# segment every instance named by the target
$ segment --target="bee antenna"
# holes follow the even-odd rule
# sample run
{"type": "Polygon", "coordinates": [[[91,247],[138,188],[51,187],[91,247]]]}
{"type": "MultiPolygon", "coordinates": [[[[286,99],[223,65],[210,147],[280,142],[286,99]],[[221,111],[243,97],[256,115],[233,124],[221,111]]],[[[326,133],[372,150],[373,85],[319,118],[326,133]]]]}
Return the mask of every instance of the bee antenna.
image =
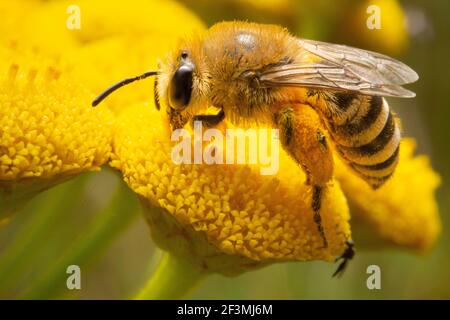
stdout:
{"type": "Polygon", "coordinates": [[[144,79],[150,76],[158,75],[160,71],[148,71],[140,75],[133,77],[124,79],[114,84],[108,88],[99,95],[93,100],[92,105],[94,107],[96,106],[108,96],[113,92],[125,85],[129,84],[135,81],[144,79]]]}

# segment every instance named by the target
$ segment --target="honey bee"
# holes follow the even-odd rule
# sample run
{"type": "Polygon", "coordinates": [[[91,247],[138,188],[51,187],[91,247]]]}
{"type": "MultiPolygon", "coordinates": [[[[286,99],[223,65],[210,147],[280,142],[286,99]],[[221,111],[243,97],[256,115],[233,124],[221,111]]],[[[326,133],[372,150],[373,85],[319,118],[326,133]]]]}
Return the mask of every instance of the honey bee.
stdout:
{"type": "MultiPolygon", "coordinates": [[[[194,120],[198,120],[210,126],[216,125],[226,117],[233,123],[263,123],[279,129],[281,143],[286,151],[303,169],[307,176],[307,183],[312,186],[311,206],[315,223],[323,241],[324,248],[329,245],[322,225],[320,212],[322,195],[333,174],[333,153],[337,154],[353,171],[375,189],[383,185],[393,174],[399,158],[400,132],[398,121],[383,96],[414,98],[414,93],[401,86],[416,81],[419,77],[412,69],[400,62],[381,54],[345,46],[294,37],[285,29],[279,26],[240,22],[223,22],[215,25],[202,35],[183,40],[159,65],[159,70],[147,72],[139,76],[122,80],[105,91],[93,101],[93,107],[119,87],[150,76],[155,76],[154,104],[160,109],[160,96],[165,103],[172,129],[180,128],[194,120]],[[219,110],[217,114],[201,114],[211,104],[219,110]],[[311,111],[319,118],[319,125],[310,123],[311,111]]],[[[348,239],[347,249],[341,257],[342,261],[335,273],[340,275],[354,254],[352,241],[348,239]]]]}

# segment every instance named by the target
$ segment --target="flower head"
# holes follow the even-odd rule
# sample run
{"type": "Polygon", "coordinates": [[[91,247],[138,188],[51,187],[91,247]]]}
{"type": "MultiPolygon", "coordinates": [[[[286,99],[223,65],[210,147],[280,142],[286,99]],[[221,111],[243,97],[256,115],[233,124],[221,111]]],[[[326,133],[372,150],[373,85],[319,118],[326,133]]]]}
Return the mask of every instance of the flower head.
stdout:
{"type": "Polygon", "coordinates": [[[380,0],[376,1],[358,1],[358,3],[351,3],[351,8],[342,11],[343,18],[341,23],[338,27],[340,37],[347,43],[372,50],[384,52],[391,54],[399,54],[405,51],[409,44],[409,38],[406,21],[406,15],[400,2],[396,0],[380,0]]]}
{"type": "Polygon", "coordinates": [[[0,178],[2,209],[8,210],[4,206],[21,204],[20,197],[25,194],[30,195],[47,188],[76,174],[87,171],[97,170],[109,159],[113,117],[108,109],[93,109],[89,107],[91,95],[81,86],[73,81],[71,75],[65,73],[55,62],[31,53],[22,57],[17,55],[9,60],[2,60],[0,67],[0,178]]]}
{"type": "Polygon", "coordinates": [[[170,157],[173,145],[165,113],[159,112],[147,105],[137,105],[124,112],[118,119],[113,144],[113,166],[121,170],[127,183],[140,196],[147,209],[147,217],[155,240],[164,248],[175,251],[189,259],[198,259],[206,270],[232,273],[250,267],[277,261],[308,260],[322,260],[331,261],[344,252],[346,240],[350,238],[349,215],[346,201],[337,183],[332,184],[328,189],[323,202],[323,222],[330,246],[324,250],[322,240],[314,223],[311,205],[311,188],[305,185],[305,175],[296,163],[283,152],[280,156],[280,171],[275,176],[262,176],[257,165],[215,165],[175,164],[170,157]]]}

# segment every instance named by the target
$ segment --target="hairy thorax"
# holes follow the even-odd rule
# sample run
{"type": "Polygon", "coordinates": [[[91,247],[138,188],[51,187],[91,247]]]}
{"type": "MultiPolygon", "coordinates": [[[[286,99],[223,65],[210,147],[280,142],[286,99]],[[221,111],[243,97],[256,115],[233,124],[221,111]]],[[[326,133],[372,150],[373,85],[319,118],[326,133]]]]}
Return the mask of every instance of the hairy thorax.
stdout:
{"type": "Polygon", "coordinates": [[[208,66],[210,77],[210,100],[213,105],[223,109],[227,117],[234,122],[250,121],[250,119],[264,121],[267,116],[269,106],[275,103],[278,96],[279,89],[275,88],[262,87],[258,81],[258,74],[265,68],[274,64],[287,63],[296,55],[297,47],[292,45],[291,37],[288,32],[278,26],[246,25],[245,28],[238,23],[234,23],[217,33],[213,27],[206,37],[204,50],[206,62],[208,66]]]}

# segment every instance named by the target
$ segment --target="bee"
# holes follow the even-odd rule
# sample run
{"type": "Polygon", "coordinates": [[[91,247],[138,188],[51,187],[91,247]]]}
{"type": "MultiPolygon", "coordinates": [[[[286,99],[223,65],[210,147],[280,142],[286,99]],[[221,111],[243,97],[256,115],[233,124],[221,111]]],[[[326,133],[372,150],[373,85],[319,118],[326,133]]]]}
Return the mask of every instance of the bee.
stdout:
{"type": "MultiPolygon", "coordinates": [[[[236,124],[263,123],[279,129],[282,146],[307,174],[307,183],[312,186],[311,206],[314,220],[325,248],[328,244],[320,213],[322,196],[333,175],[333,155],[340,157],[354,173],[362,178],[375,190],[383,185],[393,174],[399,158],[400,135],[399,122],[383,97],[387,96],[410,98],[416,95],[401,86],[418,80],[418,74],[403,63],[381,54],[347,46],[297,38],[280,26],[241,22],[222,22],[211,27],[205,34],[183,40],[159,65],[158,70],[150,71],[136,77],[125,79],[107,89],[93,101],[93,107],[119,87],[150,76],[156,76],[154,93],[155,105],[160,110],[160,98],[164,101],[172,129],[180,128],[189,122],[200,121],[209,126],[218,125],[225,117],[236,124]],[[219,110],[216,114],[205,114],[201,111],[212,105],[219,110]],[[310,122],[312,114],[320,119],[316,122],[310,122]]],[[[348,262],[354,255],[353,243],[349,238],[341,263],[334,275],[341,274],[348,262]]]]}

